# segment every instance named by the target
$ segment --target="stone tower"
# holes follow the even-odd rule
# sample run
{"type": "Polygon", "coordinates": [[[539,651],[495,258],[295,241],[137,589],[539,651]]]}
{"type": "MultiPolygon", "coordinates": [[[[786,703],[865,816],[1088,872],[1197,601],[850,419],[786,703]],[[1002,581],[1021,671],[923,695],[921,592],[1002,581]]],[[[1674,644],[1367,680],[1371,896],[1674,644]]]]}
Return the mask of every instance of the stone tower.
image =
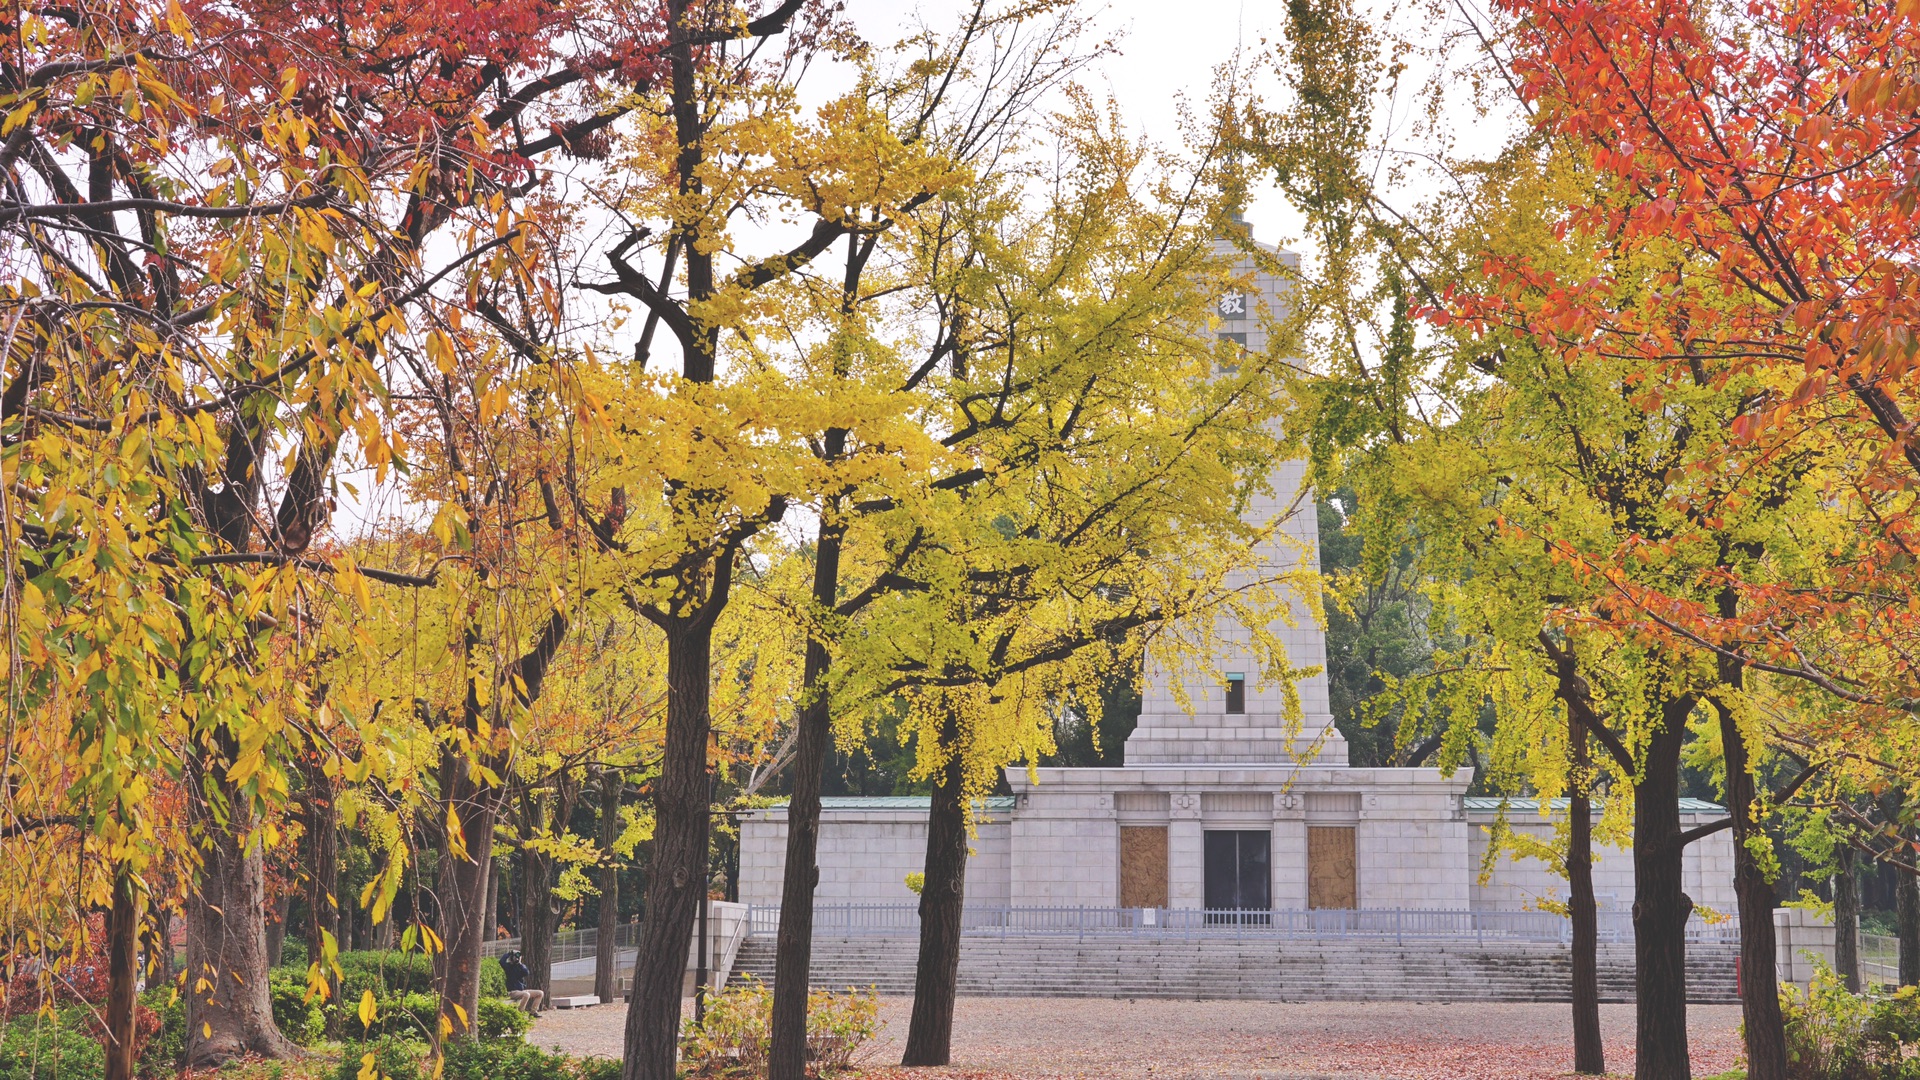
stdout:
{"type": "MultiPolygon", "coordinates": [[[[1332,724],[1326,676],[1318,673],[1296,682],[1303,715],[1292,731],[1283,713],[1283,686],[1263,682],[1246,630],[1224,619],[1217,630],[1214,659],[1176,672],[1150,662],[1144,674],[1142,711],[1137,727],[1125,743],[1126,766],[1262,764],[1347,764],[1347,743],[1332,724]],[[1184,689],[1191,710],[1182,705],[1175,691],[1176,680],[1184,689]]],[[[1305,463],[1281,460],[1273,468],[1270,493],[1252,498],[1246,514],[1253,525],[1278,523],[1277,536],[1261,551],[1267,571],[1318,570],[1318,522],[1312,493],[1304,487],[1305,463]]],[[[1220,336],[1256,352],[1267,347],[1267,322],[1282,310],[1287,281],[1257,269],[1245,258],[1235,269],[1250,278],[1253,290],[1220,298],[1220,336]]],[[[1292,618],[1274,627],[1294,667],[1325,667],[1325,634],[1305,603],[1296,603],[1292,618]]],[[[1298,255],[1260,244],[1288,266],[1298,266],[1298,255]]],[[[1227,254],[1235,249],[1229,241],[1219,240],[1216,249],[1227,254]]]]}

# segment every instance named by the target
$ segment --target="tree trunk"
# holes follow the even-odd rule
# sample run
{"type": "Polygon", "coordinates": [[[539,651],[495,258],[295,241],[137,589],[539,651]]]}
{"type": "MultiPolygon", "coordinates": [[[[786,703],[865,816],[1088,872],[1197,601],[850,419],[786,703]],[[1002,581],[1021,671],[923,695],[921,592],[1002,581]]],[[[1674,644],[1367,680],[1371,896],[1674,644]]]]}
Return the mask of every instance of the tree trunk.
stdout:
{"type": "MultiPolygon", "coordinates": [[[[1744,1039],[1748,1057],[1748,1080],[1786,1080],[1787,1060],[1784,1021],[1780,1007],[1776,963],[1776,946],[1772,914],[1776,899],[1773,884],[1747,844],[1750,838],[1759,835],[1760,824],[1755,819],[1755,791],[1747,749],[1733,712],[1717,704],[1727,781],[1726,798],[1733,824],[1734,882],[1740,926],[1739,968],[1744,1039]]],[[[1723,669],[1723,682],[1737,686],[1723,669]]]]}
{"type": "Polygon", "coordinates": [[[496,858],[489,867],[486,898],[483,905],[483,916],[485,939],[489,941],[498,938],[501,925],[499,911],[499,882],[505,872],[496,858]]]}
{"type": "Polygon", "coordinates": [[[1685,929],[1694,904],[1683,890],[1679,813],[1679,759],[1688,719],[1696,700],[1688,696],[1663,703],[1659,729],[1649,738],[1643,757],[1643,778],[1636,788],[1633,857],[1635,876],[1634,921],[1636,965],[1636,1080],[1691,1080],[1687,1027],[1686,950],[1685,929]]]}
{"type": "Polygon", "coordinates": [[[656,822],[645,909],[634,975],[634,992],[626,1023],[623,1080],[674,1080],[682,994],[697,903],[705,891],[704,868],[708,846],[710,792],[707,763],[710,716],[711,623],[708,618],[676,619],[664,625],[668,656],[668,704],[661,771],[653,786],[656,822]]]}
{"type": "Polygon", "coordinates": [[[1920,877],[1896,867],[1896,921],[1899,957],[1899,981],[1902,986],[1920,985],[1920,877]]]}
{"type": "Polygon", "coordinates": [[[520,938],[522,961],[528,969],[527,986],[550,996],[554,921],[551,914],[553,863],[551,856],[524,843],[541,832],[543,812],[536,793],[529,791],[522,794],[520,834],[523,842],[520,854],[519,906],[523,914],[520,938]]]}
{"type": "Polygon", "coordinates": [[[1837,867],[1833,882],[1833,898],[1835,933],[1835,967],[1848,991],[1856,994],[1861,991],[1859,952],[1859,898],[1857,878],[1855,872],[1855,851],[1842,842],[1835,849],[1837,867]]]}
{"type": "Polygon", "coordinates": [[[622,832],[620,814],[625,777],[618,769],[603,770],[600,779],[600,816],[598,841],[604,862],[599,873],[599,901],[594,993],[603,1002],[614,1002],[617,992],[616,964],[619,921],[619,866],[614,848],[622,832]]]}
{"type": "Polygon", "coordinates": [[[280,964],[282,951],[293,898],[290,891],[276,898],[268,907],[265,929],[267,963],[270,968],[280,964]]]}
{"type": "Polygon", "coordinates": [[[338,862],[337,786],[319,767],[306,769],[307,786],[302,811],[307,843],[307,900],[308,916],[307,937],[310,965],[317,965],[331,987],[332,973],[324,959],[328,938],[339,949],[338,862]]]}
{"type": "Polygon", "coordinates": [[[107,936],[109,985],[104,1020],[107,1035],[105,1080],[133,1080],[137,965],[136,961],[139,913],[138,899],[131,868],[122,862],[114,866],[112,903],[108,917],[107,936]]]}
{"type": "MultiPolygon", "coordinates": [[[[804,1080],[814,891],[819,877],[816,861],[819,835],[821,790],[831,742],[831,700],[824,680],[831,666],[831,655],[824,641],[809,639],[804,660],[802,702],[797,724],[792,790],[787,813],[787,847],[776,950],[768,1080],[804,1080]]],[[[831,608],[838,595],[842,528],[830,521],[821,527],[816,550],[813,598],[822,608],[831,608]]]]}
{"type": "MultiPolygon", "coordinates": [[[[441,1000],[440,1011],[447,1030],[456,1038],[470,1038],[476,1035],[482,943],[487,939],[485,900],[489,890],[493,836],[503,788],[476,782],[467,755],[451,745],[442,751],[440,775],[443,801],[457,813],[460,828],[442,839],[438,880],[438,922],[444,949],[435,956],[435,979],[441,1000]],[[456,840],[464,845],[464,857],[455,849],[456,840]]],[[[505,762],[489,762],[497,774],[504,774],[505,762]]],[[[436,1053],[440,1038],[435,1032],[436,1053]]]]}
{"type": "Polygon", "coordinates": [[[1597,904],[1593,888],[1591,774],[1587,732],[1569,708],[1570,775],[1569,792],[1569,842],[1566,867],[1569,886],[1569,913],[1571,925],[1571,997],[1575,1073],[1604,1074],[1605,1070],[1604,1048],[1600,1026],[1597,947],[1597,904]]]}
{"type": "Polygon", "coordinates": [[[187,1033],[186,1064],[192,1068],[212,1067],[249,1054],[274,1059],[290,1058],[296,1050],[274,1025],[269,992],[265,926],[264,861],[254,815],[246,798],[223,782],[224,762],[197,755],[190,763],[189,814],[200,855],[199,874],[185,901],[187,949],[186,1004],[187,1033]],[[226,805],[218,809],[208,803],[210,784],[226,805]]]}
{"type": "Polygon", "coordinates": [[[964,764],[956,717],[951,712],[943,719],[941,740],[949,755],[938,776],[931,799],[923,885],[919,902],[920,938],[913,1004],[902,1064],[906,1066],[944,1066],[950,1064],[952,1030],[960,953],[968,838],[964,764]]]}

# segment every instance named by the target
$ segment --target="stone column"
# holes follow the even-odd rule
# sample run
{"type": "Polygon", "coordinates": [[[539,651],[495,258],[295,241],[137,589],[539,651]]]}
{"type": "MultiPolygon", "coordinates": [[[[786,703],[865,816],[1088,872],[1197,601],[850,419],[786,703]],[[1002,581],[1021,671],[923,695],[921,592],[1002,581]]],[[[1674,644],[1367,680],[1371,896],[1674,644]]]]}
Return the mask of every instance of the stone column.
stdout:
{"type": "Polygon", "coordinates": [[[1184,790],[1171,792],[1168,842],[1169,846],[1169,903],[1174,908],[1201,908],[1204,901],[1204,861],[1200,797],[1197,791],[1184,790]]]}
{"type": "Polygon", "coordinates": [[[1307,838],[1302,799],[1298,792],[1289,791],[1276,795],[1273,815],[1271,856],[1272,886],[1272,907],[1277,910],[1297,910],[1307,908],[1307,838]]]}

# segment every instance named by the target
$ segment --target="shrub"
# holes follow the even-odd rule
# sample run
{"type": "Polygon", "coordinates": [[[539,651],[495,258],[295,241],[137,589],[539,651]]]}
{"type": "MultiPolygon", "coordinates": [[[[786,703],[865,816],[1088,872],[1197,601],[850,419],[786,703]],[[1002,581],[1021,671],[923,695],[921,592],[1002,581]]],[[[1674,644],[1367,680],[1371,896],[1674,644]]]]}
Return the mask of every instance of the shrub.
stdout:
{"type": "Polygon", "coordinates": [[[373,989],[376,999],[406,993],[431,993],[433,988],[431,959],[422,953],[391,950],[371,950],[339,953],[338,960],[341,971],[340,1001],[357,1003],[366,989],[373,989]]]}
{"type": "Polygon", "coordinates": [[[850,987],[843,995],[821,990],[809,994],[807,1046],[808,1057],[816,1061],[823,1073],[840,1071],[849,1067],[853,1054],[877,1032],[879,1003],[874,992],[861,993],[850,987]]]}
{"type": "Polygon", "coordinates": [[[308,948],[306,942],[296,937],[288,936],[283,939],[277,965],[293,968],[305,969],[310,961],[308,948]]]}
{"type": "Polygon", "coordinates": [[[497,959],[489,957],[482,960],[479,981],[479,993],[482,998],[497,998],[504,999],[507,995],[504,971],[497,959]]]}
{"type": "Polygon", "coordinates": [[[6,1024],[0,1036],[0,1080],[96,1080],[104,1075],[105,1055],[101,1043],[86,1032],[77,1017],[49,1016],[30,1014],[17,1017],[6,1024]]]}
{"type": "MultiPolygon", "coordinates": [[[[699,1026],[688,1020],[683,1038],[683,1054],[698,1077],[756,1076],[764,1066],[770,1047],[771,992],[751,979],[745,985],[709,997],[704,1021],[699,1026]]],[[[873,1036],[878,1027],[878,1000],[874,994],[850,990],[842,995],[818,990],[808,996],[807,1057],[816,1063],[822,1075],[847,1069],[856,1050],[873,1036]]]]}
{"type": "Polygon", "coordinates": [[[1920,1080],[1920,994],[1914,987],[1904,987],[1892,996],[1878,999],[1849,993],[1832,970],[1822,966],[1804,995],[1791,990],[1782,993],[1789,1063],[1788,1071],[1793,1080],[1920,1080]]]}
{"type": "Polygon", "coordinates": [[[535,1018],[506,999],[500,998],[482,997],[479,1001],[478,1016],[478,1029],[481,1037],[489,1039],[516,1038],[524,1034],[532,1025],[535,1018]]]}
{"type": "Polygon", "coordinates": [[[308,1001],[309,988],[305,969],[274,968],[269,975],[269,990],[275,1023],[282,1033],[298,1045],[311,1046],[322,1040],[325,1034],[325,1005],[317,1000],[308,1001]]]}
{"type": "Polygon", "coordinates": [[[518,1040],[457,1040],[447,1043],[442,1080],[574,1080],[574,1069],[569,1059],[559,1054],[551,1054],[518,1040]]]}
{"type": "Polygon", "coordinates": [[[592,1057],[577,1060],[579,1080],[621,1080],[623,1064],[620,1060],[592,1057]]]}
{"type": "Polygon", "coordinates": [[[696,1075],[713,1077],[755,1075],[762,1070],[770,1045],[771,992],[758,982],[750,979],[744,985],[707,997],[704,1020],[697,1025],[690,1019],[686,1022],[682,1042],[683,1056],[696,1075]]]}
{"type": "Polygon", "coordinates": [[[173,1077],[183,1063],[187,1032],[185,999],[170,982],[151,988],[140,996],[140,1004],[157,1018],[158,1026],[142,1048],[137,1064],[138,1074],[151,1077],[173,1077]]]}
{"type": "Polygon", "coordinates": [[[359,1080],[368,1063],[368,1056],[372,1058],[371,1064],[377,1075],[392,1080],[421,1080],[420,1066],[425,1047],[415,1042],[390,1036],[384,1036],[372,1041],[346,1044],[335,1072],[334,1080],[359,1080]]]}

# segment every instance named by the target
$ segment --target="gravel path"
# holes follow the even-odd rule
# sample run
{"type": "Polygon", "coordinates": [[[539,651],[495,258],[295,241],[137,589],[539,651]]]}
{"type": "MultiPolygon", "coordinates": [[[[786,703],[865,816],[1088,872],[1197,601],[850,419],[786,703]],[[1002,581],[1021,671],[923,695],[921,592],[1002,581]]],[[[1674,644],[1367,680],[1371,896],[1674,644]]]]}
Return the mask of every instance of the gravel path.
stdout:
{"type": "MultiPolygon", "coordinates": [[[[1567,1005],[1203,1002],[1147,1000],[961,998],[955,1020],[954,1068],[897,1069],[911,999],[883,998],[881,1036],[861,1055],[867,1080],[1080,1080],[1145,1077],[1170,1080],[1543,1080],[1566,1076],[1570,1067],[1567,1005]]],[[[527,1038],[538,1045],[580,1055],[618,1056],[626,1010],[603,1006],[587,1010],[545,1013],[527,1038]]],[[[1694,1006],[1688,1011],[1695,1076],[1712,1076],[1740,1062],[1738,1006],[1694,1006]]],[[[1630,1005],[1601,1006],[1609,1070],[1631,1075],[1634,1019],[1630,1005]]]]}

